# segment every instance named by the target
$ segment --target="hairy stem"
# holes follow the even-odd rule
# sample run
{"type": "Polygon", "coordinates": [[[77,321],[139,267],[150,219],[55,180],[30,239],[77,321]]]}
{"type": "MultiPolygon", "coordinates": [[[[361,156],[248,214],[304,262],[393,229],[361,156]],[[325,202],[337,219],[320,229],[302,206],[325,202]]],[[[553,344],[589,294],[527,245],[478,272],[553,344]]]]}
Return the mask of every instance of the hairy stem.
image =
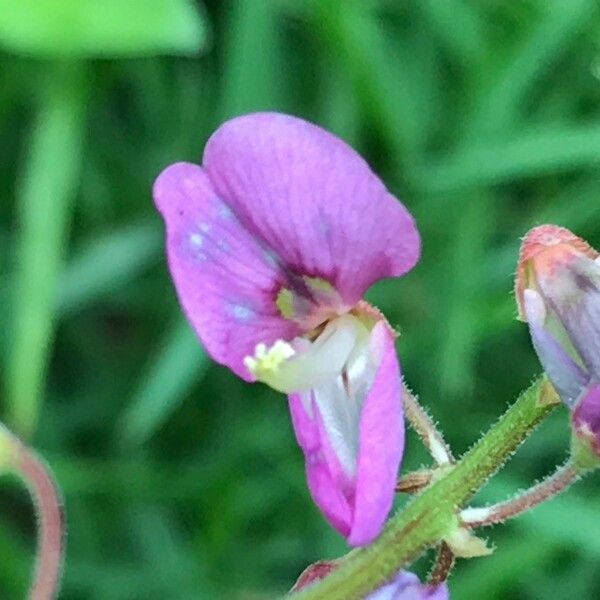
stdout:
{"type": "Polygon", "coordinates": [[[13,473],[23,480],[30,493],[36,509],[38,525],[38,546],[35,573],[28,597],[32,600],[52,600],[56,596],[59,584],[64,546],[64,530],[61,497],[50,473],[41,459],[24,445],[0,423],[0,468],[13,473]]]}
{"type": "Polygon", "coordinates": [[[543,418],[557,406],[556,393],[546,380],[542,378],[526,390],[501,418],[447,474],[433,483],[391,519],[378,539],[368,547],[351,553],[341,561],[339,567],[324,579],[298,594],[294,597],[303,600],[359,600],[393,577],[399,570],[412,562],[426,549],[436,546],[459,526],[457,511],[496,473],[543,418]]]}
{"type": "Polygon", "coordinates": [[[460,513],[460,518],[463,524],[470,528],[475,528],[500,523],[517,516],[552,498],[568,488],[579,479],[582,474],[570,462],[556,470],[556,472],[540,483],[511,500],[480,508],[468,508],[460,513]]]}
{"type": "Polygon", "coordinates": [[[438,585],[446,581],[455,563],[455,556],[450,547],[446,542],[442,542],[440,546],[436,560],[428,580],[428,584],[434,586],[438,585]]]}
{"type": "Polygon", "coordinates": [[[403,383],[403,400],[406,417],[429,451],[437,465],[444,465],[453,463],[454,459],[452,453],[443,436],[429,415],[419,403],[415,395],[403,383]]]}
{"type": "Polygon", "coordinates": [[[401,477],[396,484],[396,492],[410,494],[417,493],[431,483],[433,476],[433,471],[430,470],[426,471],[417,471],[401,477]]]}

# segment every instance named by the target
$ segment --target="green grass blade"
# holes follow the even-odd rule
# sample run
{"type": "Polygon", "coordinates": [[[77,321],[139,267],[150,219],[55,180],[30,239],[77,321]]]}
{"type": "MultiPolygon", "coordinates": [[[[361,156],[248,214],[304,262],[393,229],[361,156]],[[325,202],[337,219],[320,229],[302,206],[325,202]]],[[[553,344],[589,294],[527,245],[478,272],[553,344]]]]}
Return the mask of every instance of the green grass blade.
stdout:
{"type": "Polygon", "coordinates": [[[594,122],[590,124],[567,127],[552,126],[525,131],[516,136],[506,140],[474,143],[453,155],[423,169],[419,177],[422,188],[429,193],[443,193],[470,186],[481,186],[505,183],[515,179],[538,176],[548,173],[595,167],[600,163],[600,126],[594,122]]]}
{"type": "Polygon", "coordinates": [[[54,332],[54,308],[58,282],[80,173],[82,150],[85,133],[85,74],[78,64],[53,66],[42,107],[36,123],[18,197],[20,212],[16,280],[12,302],[14,309],[13,336],[7,371],[7,396],[10,423],[21,435],[30,436],[35,430],[41,405],[44,379],[54,332]]]}
{"type": "Polygon", "coordinates": [[[138,274],[149,267],[159,255],[162,247],[162,234],[158,226],[144,221],[129,225],[112,231],[94,239],[78,252],[67,264],[60,280],[58,300],[58,310],[61,315],[77,310],[132,280],[138,274]]]}
{"type": "Polygon", "coordinates": [[[279,12],[275,3],[258,0],[236,0],[229,8],[227,15],[227,35],[225,39],[226,48],[221,100],[219,104],[218,117],[219,122],[245,112],[274,109],[282,109],[285,73],[281,64],[280,31],[278,27],[279,12]]]}
{"type": "Polygon", "coordinates": [[[205,45],[208,39],[206,22],[197,5],[189,0],[18,0],[0,0],[0,45],[15,52],[47,57],[97,57],[176,53],[196,53],[205,45]]]}
{"type": "Polygon", "coordinates": [[[178,319],[176,324],[167,334],[167,338],[161,343],[159,352],[152,360],[139,382],[138,387],[121,417],[121,435],[124,443],[138,445],[146,442],[168,418],[189,392],[193,385],[201,379],[209,364],[209,360],[196,336],[185,321],[178,319]]]}

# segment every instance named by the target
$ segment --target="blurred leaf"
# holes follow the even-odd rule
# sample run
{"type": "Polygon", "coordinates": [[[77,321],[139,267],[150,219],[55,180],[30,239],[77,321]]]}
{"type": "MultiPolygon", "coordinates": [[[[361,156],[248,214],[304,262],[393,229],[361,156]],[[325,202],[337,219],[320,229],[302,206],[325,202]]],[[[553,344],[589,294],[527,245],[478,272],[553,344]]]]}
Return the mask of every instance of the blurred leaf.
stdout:
{"type": "Polygon", "coordinates": [[[479,313],[479,305],[482,300],[480,287],[478,278],[473,276],[475,270],[485,259],[494,205],[491,198],[470,195],[456,200],[460,210],[454,227],[459,234],[452,239],[453,247],[448,249],[448,264],[444,265],[443,270],[446,274],[443,311],[441,328],[443,333],[439,348],[439,383],[442,396],[454,396],[471,393],[475,384],[474,361],[477,347],[475,343],[479,313]]]}
{"type": "Polygon", "coordinates": [[[189,541],[184,536],[184,531],[180,531],[175,525],[175,517],[159,507],[150,507],[140,511],[132,511],[131,520],[142,553],[147,563],[151,564],[154,582],[153,593],[157,597],[173,600],[198,600],[215,598],[216,594],[208,580],[207,566],[198,553],[199,547],[194,548],[194,553],[188,547],[189,541]]]}
{"type": "Polygon", "coordinates": [[[192,388],[203,376],[209,364],[209,360],[197,337],[188,324],[182,319],[178,319],[174,327],[168,332],[167,337],[141,377],[137,389],[125,410],[121,421],[122,437],[125,442],[131,444],[143,444],[166,420],[182,401],[192,388]]]}
{"type": "Polygon", "coordinates": [[[128,282],[154,262],[159,254],[162,243],[159,226],[145,222],[127,225],[94,239],[88,246],[80,249],[66,265],[59,284],[58,308],[61,313],[67,313],[76,310],[128,282]]]}
{"type": "Polygon", "coordinates": [[[20,434],[27,436],[35,431],[49,351],[53,336],[55,295],[79,177],[85,128],[85,97],[86,81],[80,68],[74,65],[60,65],[49,72],[49,84],[34,131],[19,194],[20,221],[19,246],[15,288],[13,297],[14,319],[11,352],[8,365],[7,384],[10,422],[20,434]]]}
{"type": "Polygon", "coordinates": [[[23,544],[23,540],[18,535],[11,525],[7,524],[3,518],[0,522],[0,555],[3,559],[0,563],[0,579],[2,583],[0,586],[0,597],[5,598],[9,597],[20,598],[25,597],[31,574],[31,570],[33,562],[30,556],[31,549],[23,544]]]}
{"type": "Polygon", "coordinates": [[[431,26],[433,33],[437,35],[442,43],[464,68],[468,69],[473,63],[484,57],[488,46],[482,21],[476,11],[466,2],[462,0],[456,0],[449,2],[434,0],[423,0],[416,3],[417,8],[427,19],[431,26]]]}
{"type": "Polygon", "coordinates": [[[197,53],[207,40],[207,31],[204,17],[191,0],[0,0],[0,44],[15,52],[47,57],[66,56],[79,57],[122,56],[165,53],[197,53]]]}
{"type": "Polygon", "coordinates": [[[404,46],[403,59],[398,61],[399,51],[385,37],[381,24],[369,3],[348,2],[337,0],[326,2],[312,0],[315,24],[321,32],[336,61],[350,79],[363,111],[377,131],[394,149],[394,155],[408,162],[428,133],[424,124],[428,121],[431,105],[422,100],[427,94],[428,76],[433,66],[430,62],[423,64],[416,61],[422,50],[404,46]]]}
{"type": "Polygon", "coordinates": [[[285,71],[281,62],[280,16],[276,3],[262,0],[234,0],[228,7],[226,35],[225,40],[225,62],[223,76],[221,100],[219,104],[218,117],[219,122],[245,112],[273,109],[283,109],[281,105],[285,89],[285,71]]]}
{"type": "Polygon", "coordinates": [[[515,590],[521,579],[526,579],[534,572],[547,563],[557,550],[550,537],[540,533],[538,539],[539,544],[528,544],[526,535],[515,533],[512,538],[502,538],[500,543],[493,555],[481,560],[469,560],[463,567],[450,581],[450,587],[453,597],[459,598],[486,598],[486,600],[501,600],[508,597],[510,590],[515,590]]]}
{"type": "MultiPolygon", "coordinates": [[[[514,523],[515,527],[529,530],[533,536],[542,535],[553,540],[555,544],[580,548],[590,555],[600,559],[600,527],[596,508],[578,494],[582,487],[581,483],[562,495],[541,505],[519,517],[514,523]]],[[[491,481],[482,494],[482,498],[498,501],[515,495],[515,490],[524,489],[523,481],[512,477],[506,477],[491,481]]],[[[592,494],[596,491],[592,487],[592,494]]]]}
{"type": "Polygon", "coordinates": [[[566,2],[542,2],[539,8],[539,20],[525,28],[526,33],[518,46],[512,50],[510,58],[499,67],[499,73],[488,73],[490,80],[489,88],[485,90],[478,112],[472,118],[471,129],[488,132],[492,129],[498,131],[514,126],[527,94],[540,76],[551,68],[561,57],[561,53],[569,44],[578,40],[583,28],[589,26],[594,13],[598,8],[598,0],[570,0],[566,2]]]}
{"type": "Polygon", "coordinates": [[[521,132],[512,139],[472,143],[456,154],[424,168],[420,174],[420,183],[426,193],[444,193],[468,186],[483,186],[504,183],[519,178],[531,177],[549,173],[597,166],[600,162],[600,126],[594,122],[586,126],[550,127],[521,132]]]}

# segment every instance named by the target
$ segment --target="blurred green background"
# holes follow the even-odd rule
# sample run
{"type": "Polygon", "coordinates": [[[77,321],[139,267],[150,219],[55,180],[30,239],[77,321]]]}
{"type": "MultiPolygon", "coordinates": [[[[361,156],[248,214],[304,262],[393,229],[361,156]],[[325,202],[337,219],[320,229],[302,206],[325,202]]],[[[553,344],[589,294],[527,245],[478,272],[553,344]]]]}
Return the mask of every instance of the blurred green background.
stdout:
{"type": "MultiPolygon", "coordinates": [[[[398,345],[406,378],[438,419],[457,453],[466,450],[539,370],[524,324],[517,323],[511,289],[520,236],[536,224],[555,221],[600,246],[600,11],[598,0],[207,0],[202,4],[179,0],[0,0],[0,312],[1,418],[44,453],[64,491],[68,523],[68,545],[62,599],[268,599],[287,590],[308,563],[345,552],[345,542],[324,523],[309,498],[284,398],[260,385],[248,386],[208,359],[180,315],[165,265],[161,223],[150,200],[153,180],[163,167],[180,159],[199,161],[206,138],[228,116],[270,108],[302,116],[336,132],[364,154],[391,189],[416,215],[423,239],[423,261],[406,278],[378,283],[368,295],[403,332],[398,345]]],[[[490,558],[461,562],[451,582],[454,599],[596,598],[600,583],[600,486],[597,476],[508,526],[488,530],[497,552],[490,558]]],[[[0,490],[0,599],[24,599],[32,565],[35,515],[18,483],[4,478],[0,490]]],[[[547,473],[565,457],[568,436],[566,411],[559,410],[480,496],[482,501],[504,498],[547,473]]],[[[417,439],[410,434],[405,469],[428,461],[417,439]]],[[[427,570],[427,556],[416,569],[427,570]]]]}

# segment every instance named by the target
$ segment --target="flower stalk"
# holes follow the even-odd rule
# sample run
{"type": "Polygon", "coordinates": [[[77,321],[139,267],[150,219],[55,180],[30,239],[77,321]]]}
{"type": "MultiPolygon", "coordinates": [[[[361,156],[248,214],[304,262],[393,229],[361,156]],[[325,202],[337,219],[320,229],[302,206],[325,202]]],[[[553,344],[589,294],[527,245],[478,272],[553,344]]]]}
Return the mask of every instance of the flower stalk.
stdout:
{"type": "Polygon", "coordinates": [[[36,509],[38,529],[38,547],[34,578],[28,596],[32,600],[51,600],[55,598],[58,590],[64,550],[64,525],[60,493],[47,467],[40,458],[23,444],[4,425],[0,424],[0,473],[12,473],[21,479],[29,490],[36,509]]]}
{"type": "Polygon", "coordinates": [[[557,406],[556,393],[546,379],[540,379],[527,389],[499,420],[447,474],[432,484],[392,518],[380,536],[371,546],[353,552],[340,562],[339,568],[324,579],[294,597],[300,600],[359,600],[388,580],[400,569],[412,562],[424,551],[435,546],[454,531],[459,524],[456,513],[504,464],[519,446],[545,417],[557,406]]]}
{"type": "Polygon", "coordinates": [[[583,473],[570,461],[560,467],[551,475],[540,483],[511,500],[480,508],[467,508],[461,512],[460,517],[463,524],[470,528],[474,528],[502,523],[509,519],[516,517],[563,492],[579,479],[583,473]]]}
{"type": "Polygon", "coordinates": [[[435,463],[439,466],[451,464],[455,462],[450,448],[446,442],[442,434],[435,424],[433,420],[422,406],[421,406],[416,397],[404,383],[403,386],[403,400],[405,415],[412,427],[419,436],[430,453],[435,463]]]}

